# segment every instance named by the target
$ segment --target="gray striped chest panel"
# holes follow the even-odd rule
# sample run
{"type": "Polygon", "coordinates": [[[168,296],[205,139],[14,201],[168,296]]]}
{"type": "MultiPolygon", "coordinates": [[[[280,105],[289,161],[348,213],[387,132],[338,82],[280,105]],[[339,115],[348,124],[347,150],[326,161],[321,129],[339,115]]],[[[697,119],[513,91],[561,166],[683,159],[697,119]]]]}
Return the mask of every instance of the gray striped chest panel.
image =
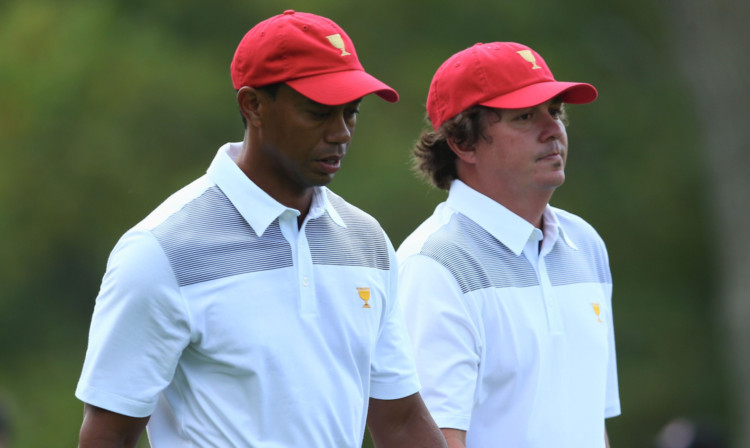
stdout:
{"type": "MultiPolygon", "coordinates": [[[[278,219],[274,220],[260,238],[218,187],[212,187],[186,205],[153,230],[173,269],[180,287],[241,274],[291,267],[293,263],[292,251],[289,243],[282,234],[278,219]]],[[[327,214],[308,222],[307,235],[314,264],[362,266],[388,270],[389,258],[384,238],[372,219],[363,213],[352,209],[341,199],[334,196],[332,202],[346,223],[347,229],[336,225],[327,214]]]]}
{"type": "Polygon", "coordinates": [[[306,232],[314,265],[316,264],[367,267],[382,270],[388,270],[390,266],[388,247],[383,233],[373,218],[363,212],[348,205],[338,196],[331,194],[329,200],[348,227],[344,228],[335,223],[327,213],[307,223],[306,232]]]}
{"type": "MultiPolygon", "coordinates": [[[[463,215],[455,214],[447,224],[426,241],[420,253],[433,259],[448,269],[456,280],[464,294],[473,291],[489,288],[521,288],[539,285],[539,280],[533,267],[523,255],[517,256],[508,248],[480,226],[463,215]]],[[[547,270],[553,286],[591,282],[603,282],[609,279],[606,262],[591,241],[574,241],[579,250],[572,249],[559,239],[553,249],[546,257],[547,270]]]]}

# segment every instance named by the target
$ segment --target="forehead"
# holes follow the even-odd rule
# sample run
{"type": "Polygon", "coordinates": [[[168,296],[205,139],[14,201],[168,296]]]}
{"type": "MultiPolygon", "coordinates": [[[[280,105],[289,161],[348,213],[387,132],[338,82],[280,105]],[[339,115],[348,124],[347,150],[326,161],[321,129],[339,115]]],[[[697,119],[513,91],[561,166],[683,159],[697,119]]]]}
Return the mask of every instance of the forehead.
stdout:
{"type": "Polygon", "coordinates": [[[276,93],[276,100],[278,101],[296,103],[315,103],[314,101],[303,95],[284,83],[281,83],[276,93]]]}
{"type": "Polygon", "coordinates": [[[362,98],[340,105],[326,105],[315,101],[298,92],[291,87],[284,83],[280,87],[276,96],[278,100],[290,103],[291,104],[303,106],[311,106],[325,108],[345,107],[350,105],[355,106],[359,104],[362,100],[362,98]]]}
{"type": "Polygon", "coordinates": [[[523,110],[539,108],[544,108],[552,106],[559,106],[564,104],[561,96],[558,96],[539,104],[522,108],[514,109],[497,109],[504,112],[504,110],[511,111],[523,110]]]}

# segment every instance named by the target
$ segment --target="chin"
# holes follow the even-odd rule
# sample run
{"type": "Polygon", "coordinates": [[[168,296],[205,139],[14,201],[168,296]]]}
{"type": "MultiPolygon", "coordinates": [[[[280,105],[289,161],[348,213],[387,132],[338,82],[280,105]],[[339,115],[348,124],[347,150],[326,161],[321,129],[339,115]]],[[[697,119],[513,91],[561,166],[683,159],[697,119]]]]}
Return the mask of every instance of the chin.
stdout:
{"type": "Polygon", "coordinates": [[[559,172],[548,176],[543,179],[541,179],[541,183],[551,188],[555,188],[561,186],[565,180],[565,176],[563,172],[559,172]]]}
{"type": "Polygon", "coordinates": [[[332,182],[333,178],[333,176],[332,176],[325,178],[311,179],[309,183],[307,184],[311,187],[321,187],[326,186],[332,182]]]}

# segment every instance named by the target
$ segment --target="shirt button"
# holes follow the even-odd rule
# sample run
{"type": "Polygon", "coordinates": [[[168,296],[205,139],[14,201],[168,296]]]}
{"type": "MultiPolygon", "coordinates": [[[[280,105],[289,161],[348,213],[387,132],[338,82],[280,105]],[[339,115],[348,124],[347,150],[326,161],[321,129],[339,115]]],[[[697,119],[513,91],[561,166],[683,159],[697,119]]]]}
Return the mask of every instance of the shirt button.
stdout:
{"type": "Polygon", "coordinates": [[[309,281],[307,277],[303,277],[302,282],[303,286],[307,287],[309,285],[309,281]]]}

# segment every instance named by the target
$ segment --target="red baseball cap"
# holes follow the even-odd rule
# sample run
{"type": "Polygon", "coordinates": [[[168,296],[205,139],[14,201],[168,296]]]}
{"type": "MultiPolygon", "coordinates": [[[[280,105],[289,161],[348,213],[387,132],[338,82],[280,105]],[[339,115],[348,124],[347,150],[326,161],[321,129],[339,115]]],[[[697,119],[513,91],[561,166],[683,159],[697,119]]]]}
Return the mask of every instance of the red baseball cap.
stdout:
{"type": "Polygon", "coordinates": [[[317,15],[287,10],[282,14],[266,19],[249,30],[238,45],[230,67],[233,85],[236,90],[244,86],[259,87],[280,82],[284,82],[299,93],[317,102],[328,105],[338,105],[350,102],[369,94],[374,93],[389,102],[395,103],[399,99],[397,91],[365,72],[359,61],[352,41],[342,28],[329,19],[317,15]]]}
{"type": "Polygon", "coordinates": [[[563,103],[582,104],[594,101],[598,94],[593,86],[586,83],[564,82],[557,81],[541,56],[529,47],[514,42],[495,42],[486,44],[479,43],[453,55],[440,66],[432,79],[427,100],[427,113],[436,132],[444,122],[472,106],[479,105],[495,108],[516,109],[535,106],[558,96],[562,97],[563,103]]]}

